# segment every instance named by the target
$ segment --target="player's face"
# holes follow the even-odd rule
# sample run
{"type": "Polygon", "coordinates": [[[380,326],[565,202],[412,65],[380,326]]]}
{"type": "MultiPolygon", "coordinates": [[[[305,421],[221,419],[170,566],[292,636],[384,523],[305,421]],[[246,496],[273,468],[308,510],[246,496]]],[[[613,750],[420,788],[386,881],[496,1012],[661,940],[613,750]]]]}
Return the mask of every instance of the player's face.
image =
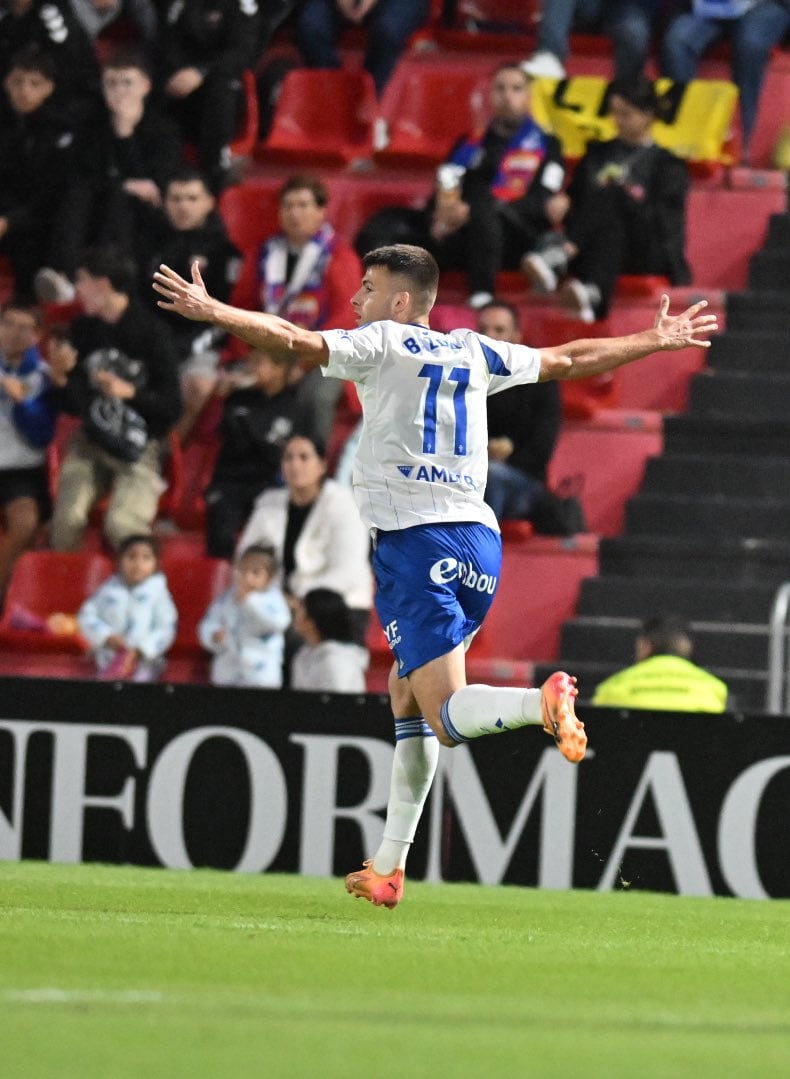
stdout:
{"type": "Polygon", "coordinates": [[[4,86],[12,108],[16,114],[26,115],[33,113],[42,105],[53,92],[55,87],[54,82],[41,72],[35,71],[12,70],[6,77],[4,81],[4,86]]]}
{"type": "Polygon", "coordinates": [[[372,266],[365,271],[360,288],[352,298],[351,303],[357,316],[358,325],[370,322],[395,319],[406,292],[403,280],[382,266],[372,266]]]}
{"type": "Polygon", "coordinates": [[[611,97],[609,110],[617,128],[619,136],[627,143],[636,144],[642,143],[648,135],[654,118],[651,112],[638,109],[623,98],[616,94],[611,97]]]}
{"type": "Polygon", "coordinates": [[[493,339],[514,343],[518,343],[519,339],[518,328],[511,313],[507,308],[491,307],[480,312],[478,319],[478,331],[483,334],[493,339]]]}
{"type": "Polygon", "coordinates": [[[529,112],[530,102],[530,79],[518,68],[508,68],[499,72],[495,77],[491,87],[490,95],[491,109],[494,116],[498,119],[512,123],[520,122],[529,112]]]}
{"type": "Polygon", "coordinates": [[[122,576],[129,585],[135,585],[143,582],[157,571],[157,559],[151,547],[146,543],[134,543],[124,552],[120,559],[119,568],[122,576]]]}
{"type": "Polygon", "coordinates": [[[279,208],[279,217],[280,225],[290,243],[300,246],[308,242],[324,222],[325,208],[318,205],[314,193],[308,189],[289,191],[281,200],[279,208]]]}
{"type": "Polygon", "coordinates": [[[215,199],[200,180],[193,180],[186,182],[171,182],[168,186],[165,198],[165,211],[172,226],[179,231],[189,231],[202,227],[215,204],[215,199]]]}

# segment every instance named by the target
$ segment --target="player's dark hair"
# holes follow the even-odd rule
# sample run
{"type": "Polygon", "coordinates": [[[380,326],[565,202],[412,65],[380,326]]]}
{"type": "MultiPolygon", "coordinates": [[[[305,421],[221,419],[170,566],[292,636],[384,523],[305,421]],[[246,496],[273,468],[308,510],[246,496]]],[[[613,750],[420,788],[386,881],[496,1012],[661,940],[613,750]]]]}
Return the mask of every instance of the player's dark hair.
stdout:
{"type": "Polygon", "coordinates": [[[323,640],[335,640],[343,642],[353,642],[353,634],[349,610],[342,596],[333,590],[321,588],[311,590],[302,597],[302,602],[306,614],[314,623],[323,640]]]}
{"type": "Polygon", "coordinates": [[[140,533],[141,534],[131,534],[123,538],[118,547],[118,558],[120,559],[130,548],[139,544],[147,546],[151,551],[155,559],[158,567],[161,559],[161,545],[156,535],[140,533]]]}
{"type": "Polygon", "coordinates": [[[692,650],[692,640],[689,626],[686,620],[680,616],[672,614],[664,614],[651,617],[645,620],[638,635],[649,642],[651,654],[662,655],[673,655],[689,658],[692,650]]]}
{"type": "Polygon", "coordinates": [[[114,245],[108,244],[90,248],[85,251],[79,263],[79,268],[83,269],[92,277],[98,278],[106,277],[117,292],[130,294],[134,291],[137,274],[134,260],[121,249],[114,245]]]}
{"type": "Polygon", "coordinates": [[[57,81],[57,71],[54,59],[37,44],[33,43],[24,46],[18,50],[11,56],[6,70],[6,74],[16,71],[39,73],[53,83],[57,81]]]}
{"type": "Polygon", "coordinates": [[[287,179],[280,189],[278,195],[278,202],[281,204],[287,194],[296,191],[308,190],[312,193],[318,207],[324,208],[329,200],[329,193],[325,184],[318,178],[309,174],[295,174],[287,179]]]}
{"type": "Polygon", "coordinates": [[[439,274],[438,264],[432,254],[424,248],[407,244],[394,244],[376,248],[366,253],[362,260],[364,268],[383,267],[393,274],[398,274],[406,278],[413,287],[418,305],[423,307],[426,312],[432,308],[438,288],[439,274]]]}
{"type": "Polygon", "coordinates": [[[273,577],[277,572],[279,568],[279,564],[273,547],[261,544],[251,544],[242,550],[235,560],[237,567],[243,561],[251,556],[259,558],[265,562],[269,575],[273,577]]]}

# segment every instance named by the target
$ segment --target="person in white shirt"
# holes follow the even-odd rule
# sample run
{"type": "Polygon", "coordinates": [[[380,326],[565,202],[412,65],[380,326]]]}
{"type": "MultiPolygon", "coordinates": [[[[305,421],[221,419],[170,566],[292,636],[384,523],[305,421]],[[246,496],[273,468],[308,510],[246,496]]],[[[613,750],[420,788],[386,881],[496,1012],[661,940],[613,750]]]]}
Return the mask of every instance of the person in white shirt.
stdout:
{"type": "Polygon", "coordinates": [[[189,283],[164,264],[153,277],[160,307],[222,327],[254,345],[297,357],[328,375],[356,381],[365,420],[353,473],[353,486],[362,517],[373,533],[377,610],[395,658],[389,684],[396,734],[391,791],[383,842],[363,869],[346,877],[347,891],[391,909],[402,899],[404,865],[438,762],[438,743],[448,746],[532,724],[542,724],[569,760],[582,760],[587,736],[574,711],[575,679],[556,671],[540,689],[466,685],[464,646],[480,626],[498,585],[502,547],[495,515],[484,501],[487,462],[486,397],[511,385],[555,378],[579,378],[606,372],[655,352],[697,345],[705,348],[717,325],[714,315],[702,314],[706,300],[670,316],[668,297],[663,295],[653,327],[629,336],[579,340],[542,350],[490,339],[464,328],[445,334],[430,330],[429,316],[438,288],[438,266],[427,250],[409,245],[391,245],[366,254],[361,287],[351,300],[359,324],[357,330],[305,331],[280,318],[220,304],[208,295],[196,264],[189,283]]]}
{"type": "Polygon", "coordinates": [[[159,567],[159,547],[156,537],[136,533],[125,538],[119,548],[117,572],[100,586],[96,592],[83,603],[77,615],[79,630],[92,649],[99,677],[145,682],[154,681],[162,674],[166,664],[165,654],[172,644],[176,634],[178,615],[164,574],[159,567]]]}
{"type": "Polygon", "coordinates": [[[366,688],[365,674],[369,661],[367,650],[354,642],[349,611],[341,595],[329,589],[322,588],[309,591],[294,607],[294,628],[304,642],[294,657],[291,672],[291,689],[343,693],[364,693],[366,688]]]}
{"type": "Polygon", "coordinates": [[[258,545],[248,546],[235,560],[233,585],[211,603],[198,628],[198,637],[201,643],[213,656],[211,666],[211,681],[213,685],[252,686],[281,689],[283,676],[284,633],[291,621],[290,609],[277,582],[277,560],[272,549],[258,545]]]}

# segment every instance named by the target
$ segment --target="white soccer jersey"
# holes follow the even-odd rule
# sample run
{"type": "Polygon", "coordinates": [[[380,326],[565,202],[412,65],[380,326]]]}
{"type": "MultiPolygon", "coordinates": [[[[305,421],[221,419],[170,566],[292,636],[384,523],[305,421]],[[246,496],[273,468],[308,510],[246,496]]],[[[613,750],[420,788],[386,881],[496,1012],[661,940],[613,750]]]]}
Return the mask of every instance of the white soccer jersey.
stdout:
{"type": "Polygon", "coordinates": [[[483,500],[488,469],[486,397],[514,385],[538,381],[540,364],[538,350],[494,340],[464,328],[445,334],[420,326],[386,321],[367,324],[354,330],[329,330],[322,333],[329,348],[329,361],[323,374],[356,382],[365,420],[353,470],[353,486],[362,519],[368,526],[388,530],[453,521],[480,522],[498,531],[496,517],[483,500]]]}

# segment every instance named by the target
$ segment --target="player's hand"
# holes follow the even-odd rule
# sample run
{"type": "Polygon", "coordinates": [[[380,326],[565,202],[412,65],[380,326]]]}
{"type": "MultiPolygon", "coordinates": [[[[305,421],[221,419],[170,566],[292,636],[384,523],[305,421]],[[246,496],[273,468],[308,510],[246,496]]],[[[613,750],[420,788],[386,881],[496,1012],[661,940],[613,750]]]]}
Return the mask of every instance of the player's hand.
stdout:
{"type": "Polygon", "coordinates": [[[716,314],[699,314],[707,305],[707,300],[702,300],[694,304],[678,315],[669,315],[669,296],[663,293],[654,325],[661,339],[660,350],[677,350],[692,346],[709,348],[711,343],[708,337],[719,330],[716,314]]]}
{"type": "Polygon", "coordinates": [[[187,281],[165,264],[160,265],[159,270],[153,274],[153,288],[166,299],[157,301],[157,305],[163,309],[173,311],[193,321],[210,321],[213,302],[206,289],[197,259],[191,265],[192,283],[187,281]]]}

